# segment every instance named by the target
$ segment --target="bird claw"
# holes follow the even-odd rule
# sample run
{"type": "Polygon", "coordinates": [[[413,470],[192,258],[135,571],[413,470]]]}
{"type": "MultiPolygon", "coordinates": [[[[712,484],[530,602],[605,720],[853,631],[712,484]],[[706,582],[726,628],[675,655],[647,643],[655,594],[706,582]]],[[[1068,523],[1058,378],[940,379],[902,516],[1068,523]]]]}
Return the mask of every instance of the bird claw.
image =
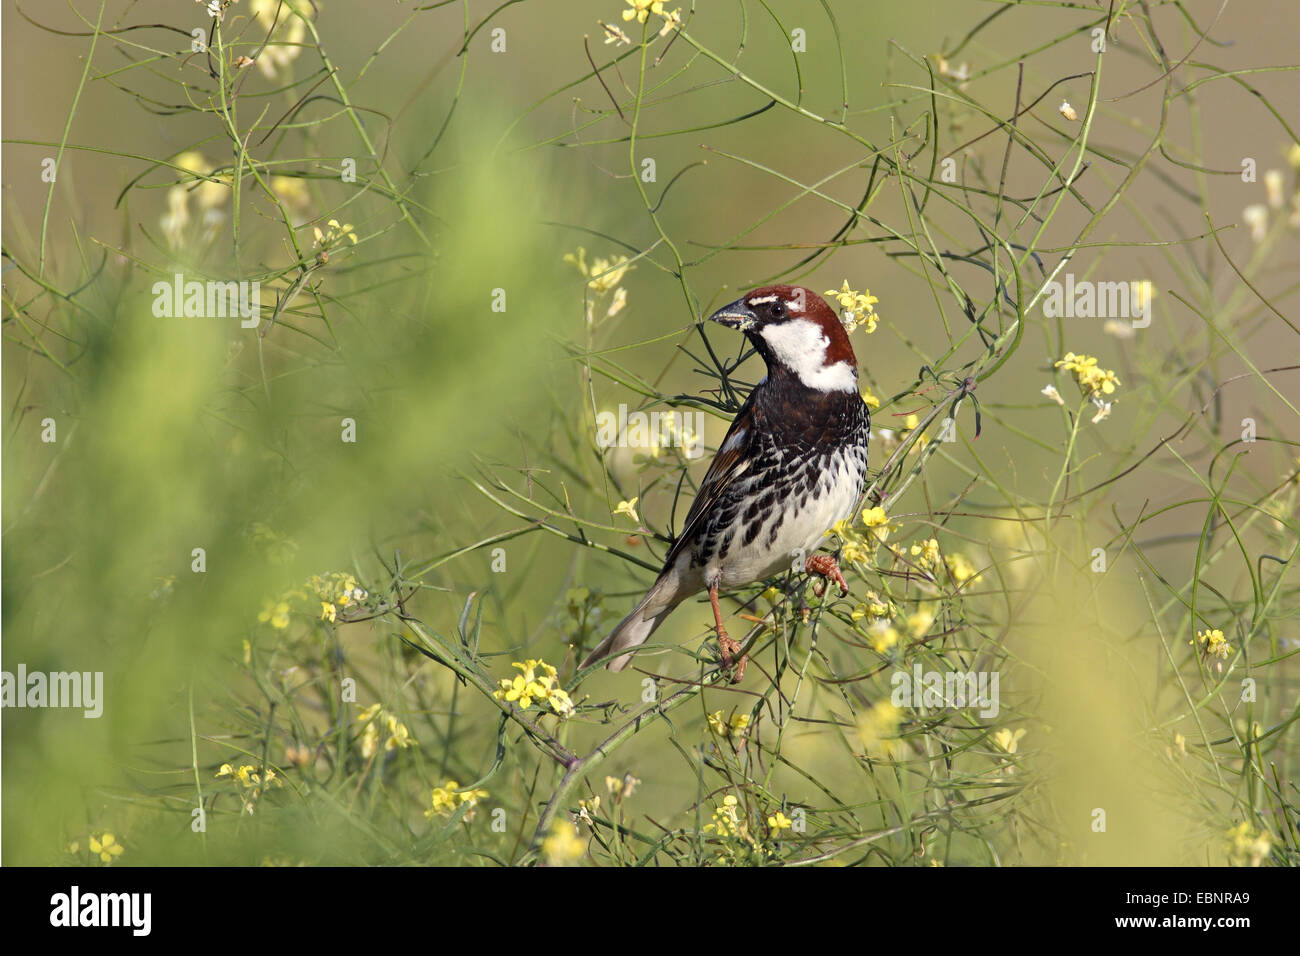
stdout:
{"type": "Polygon", "coordinates": [[[747,655],[742,653],[743,649],[742,645],[730,637],[724,628],[718,627],[718,640],[722,669],[727,670],[734,670],[730,678],[730,683],[734,684],[742,682],[748,659],[747,655]]]}
{"type": "Polygon", "coordinates": [[[808,557],[805,563],[805,569],[808,574],[818,576],[823,579],[818,585],[814,585],[814,593],[818,596],[824,594],[827,580],[834,581],[840,589],[842,598],[849,593],[849,588],[834,556],[827,554],[816,554],[808,557]]]}

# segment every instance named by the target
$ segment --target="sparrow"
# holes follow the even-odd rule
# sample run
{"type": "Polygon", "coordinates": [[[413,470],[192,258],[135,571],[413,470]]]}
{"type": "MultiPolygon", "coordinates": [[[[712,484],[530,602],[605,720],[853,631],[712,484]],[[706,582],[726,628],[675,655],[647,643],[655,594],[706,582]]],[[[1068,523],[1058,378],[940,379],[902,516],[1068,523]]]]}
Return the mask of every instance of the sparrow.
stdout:
{"type": "Polygon", "coordinates": [[[742,679],[746,657],[735,658],[743,647],[727,635],[719,605],[718,590],[747,585],[797,567],[836,582],[843,595],[849,590],[832,555],[814,553],[829,528],[854,512],[867,475],[869,412],[859,390],[856,358],[841,319],[821,297],[806,288],[774,285],[756,289],[712,314],[710,320],[743,333],[767,366],[767,375],[754,387],[733,421],[706,474],[678,536],[668,551],[662,571],[642,600],[582,662],[581,668],[610,657],[608,669],[619,672],[679,603],[707,589],[715,619],[722,667],[732,671],[732,683],[742,679]]]}

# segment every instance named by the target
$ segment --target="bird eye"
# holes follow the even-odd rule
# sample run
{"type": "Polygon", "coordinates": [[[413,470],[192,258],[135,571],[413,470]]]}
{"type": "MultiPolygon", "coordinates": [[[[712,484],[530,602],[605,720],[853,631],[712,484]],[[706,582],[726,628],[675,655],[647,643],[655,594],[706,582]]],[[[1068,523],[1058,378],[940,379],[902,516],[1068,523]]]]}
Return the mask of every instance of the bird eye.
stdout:
{"type": "Polygon", "coordinates": [[[784,305],[779,299],[772,305],[772,311],[775,316],[780,317],[786,315],[786,310],[784,305]]]}

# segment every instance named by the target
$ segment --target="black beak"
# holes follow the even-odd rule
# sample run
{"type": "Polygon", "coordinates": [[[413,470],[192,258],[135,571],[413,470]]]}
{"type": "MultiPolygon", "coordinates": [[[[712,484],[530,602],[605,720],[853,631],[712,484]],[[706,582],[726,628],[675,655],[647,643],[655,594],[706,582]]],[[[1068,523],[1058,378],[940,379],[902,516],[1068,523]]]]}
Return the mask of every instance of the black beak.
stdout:
{"type": "Polygon", "coordinates": [[[757,323],[757,315],[745,302],[742,298],[716,311],[710,316],[710,320],[742,332],[747,332],[757,323]]]}

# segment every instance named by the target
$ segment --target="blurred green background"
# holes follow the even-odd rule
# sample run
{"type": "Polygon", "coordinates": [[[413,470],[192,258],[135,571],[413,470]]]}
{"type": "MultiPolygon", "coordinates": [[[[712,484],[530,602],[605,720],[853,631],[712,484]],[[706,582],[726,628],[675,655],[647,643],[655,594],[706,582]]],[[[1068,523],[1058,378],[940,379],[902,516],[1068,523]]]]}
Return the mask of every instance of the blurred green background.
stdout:
{"type": "MultiPolygon", "coordinates": [[[[1037,161],[993,126],[1017,101],[1017,60],[1025,57],[1022,103],[1048,90],[1019,125],[1055,162],[1077,130],[1056,107],[1088,105],[1093,10],[1015,9],[965,2],[829,3],[682,4],[690,36],[755,81],[747,84],[682,37],[658,37],[641,63],[640,28],[619,2],[384,4],[324,0],[303,21],[274,4],[238,3],[225,10],[220,53],[189,53],[187,33],[213,24],[194,3],[156,2],[37,7],[4,2],[4,670],[104,672],[105,711],[4,710],[4,863],[100,863],[87,841],[114,832],[127,863],[515,862],[556,771],[514,731],[500,770],[495,706],[404,646],[394,617],[326,629],[308,593],[284,629],[258,617],[314,574],[349,572],[378,600],[397,561],[419,570],[407,611],[456,643],[471,622],[493,678],[510,676],[510,662],[540,657],[572,675],[576,637],[588,648],[633,604],[653,574],[573,536],[654,564],[661,553],[611,511],[633,496],[648,528],[671,531],[679,461],[602,460],[590,447],[594,411],[704,392],[696,318],[818,251],[862,199],[872,157],[819,116],[844,122],[920,178],[936,136],[985,191],[1028,200],[1051,178],[1037,161]],[[179,271],[189,278],[262,280],[262,329],[225,318],[155,318],[151,285],[179,271]],[[425,818],[433,787],[490,773],[484,807],[507,806],[508,832],[488,831],[488,813],[446,829],[425,818]],[[621,312],[589,322],[587,278],[562,258],[582,246],[593,257],[633,256],[621,312]],[[418,741],[372,762],[337,685],[358,678],[357,709],[381,702],[418,741]],[[592,525],[552,520],[522,499],[512,515],[473,486],[490,475],[592,525]],[[276,768],[282,785],[257,795],[218,773],[222,763],[276,768]],[[490,547],[459,551],[513,531],[498,573],[490,547]],[[271,307],[300,278],[297,294],[268,330],[271,307]],[[600,21],[628,32],[633,45],[609,44],[600,21]],[[43,158],[58,157],[56,183],[41,180],[43,158]]],[[[960,442],[933,459],[899,504],[923,538],[941,525],[987,569],[978,638],[1003,657],[1004,716],[974,739],[997,788],[1027,780],[1023,804],[970,814],[977,836],[945,835],[949,863],[1225,862],[1224,832],[1244,818],[1296,858],[1288,814],[1267,789],[1295,798],[1294,490],[1297,376],[1259,371],[1288,364],[1296,333],[1238,281],[1207,234],[1207,216],[1262,295],[1294,318],[1296,227],[1270,206],[1265,239],[1251,239],[1247,206],[1268,205],[1263,173],[1276,168],[1292,201],[1296,6],[1275,3],[1154,5],[1171,61],[1215,24],[1195,58],[1251,74],[1180,92],[1210,72],[1184,67],[1169,88],[1153,67],[1153,34],[1129,17],[1115,21],[1081,194],[1095,212],[1119,195],[1071,262],[1076,274],[1154,282],[1154,326],[1125,340],[1084,319],[1064,330],[1035,311],[1009,362],[979,386],[983,434],[963,411],[960,442]],[[1080,428],[1065,491],[1123,479],[1061,508],[1054,532],[1041,530],[1068,442],[1058,409],[1039,394],[1065,349],[1097,355],[1125,384],[1110,421],[1080,428]],[[1189,654],[1184,602],[1162,592],[1199,578],[1225,632],[1248,635],[1269,698],[1248,714],[1189,654]],[[1202,568],[1207,499],[1253,504],[1240,553],[1202,568]],[[1028,727],[1021,749],[1039,757],[1013,781],[989,732],[1028,727]],[[1232,466],[1215,456],[1248,416],[1269,439],[1232,466]],[[1164,111],[1166,145],[1128,179],[1164,111]],[[1096,806],[1110,807],[1110,838],[1087,843],[1096,806]],[[1119,563],[1102,584],[1088,569],[1097,546],[1119,563]],[[1192,770],[1164,755],[1195,732],[1192,770]],[[1260,181],[1230,175],[1244,158],[1257,158],[1260,181]],[[1145,459],[1192,414],[1193,431],[1145,459]]],[[[914,386],[923,364],[954,373],[979,355],[960,309],[941,280],[863,223],[850,244],[788,275],[815,290],[871,286],[883,325],[855,343],[866,387],[887,401],[874,420],[887,429],[942,396],[914,386]]],[[[920,741],[908,769],[863,772],[859,753],[812,722],[791,729],[783,767],[767,788],[815,802],[824,777],[863,835],[902,826],[877,862],[927,862],[935,836],[906,815],[944,798],[936,754],[920,741]]],[[[680,755],[734,699],[721,696],[635,738],[583,790],[605,793],[605,773],[639,778],[628,812],[689,827],[709,784],[680,755]]],[[[1091,215],[1074,200],[1014,233],[1052,269],[1091,215]]],[[[923,217],[937,250],[976,254],[984,242],[957,206],[994,201],[977,193],[930,204],[923,217]]],[[[915,197],[892,182],[870,204],[871,221],[919,237],[915,197]]],[[[574,698],[636,705],[640,678],[599,673],[574,698]]],[[[685,606],[659,634],[666,644],[703,637],[708,605],[685,606]]],[[[953,260],[951,273],[987,307],[996,296],[979,265],[953,260]]],[[[609,732],[593,719],[564,731],[578,753],[609,732]]],[[[845,717],[833,694],[808,707],[808,718],[845,717]]],[[[709,330],[717,354],[734,359],[740,343],[709,330]]],[[[716,448],[727,418],[711,414],[704,441],[716,448]]]]}

